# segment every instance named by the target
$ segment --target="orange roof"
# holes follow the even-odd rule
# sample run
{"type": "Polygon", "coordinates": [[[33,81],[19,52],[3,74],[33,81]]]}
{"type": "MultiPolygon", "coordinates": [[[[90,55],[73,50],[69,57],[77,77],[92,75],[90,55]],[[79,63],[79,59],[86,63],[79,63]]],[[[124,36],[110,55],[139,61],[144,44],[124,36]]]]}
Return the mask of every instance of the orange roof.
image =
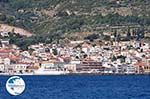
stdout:
{"type": "Polygon", "coordinates": [[[146,63],[141,61],[142,62],[138,62],[133,65],[137,66],[146,66],[146,63]]]}
{"type": "Polygon", "coordinates": [[[26,68],[28,69],[39,69],[39,66],[30,66],[28,67],[26,68]]]}
{"type": "Polygon", "coordinates": [[[0,50],[0,53],[5,53],[14,52],[12,50],[0,50]]]}
{"type": "Polygon", "coordinates": [[[1,58],[8,58],[10,56],[8,55],[0,55],[1,58]]]}
{"type": "Polygon", "coordinates": [[[10,58],[10,60],[18,60],[20,58],[16,56],[12,56],[8,58],[10,58]]]}

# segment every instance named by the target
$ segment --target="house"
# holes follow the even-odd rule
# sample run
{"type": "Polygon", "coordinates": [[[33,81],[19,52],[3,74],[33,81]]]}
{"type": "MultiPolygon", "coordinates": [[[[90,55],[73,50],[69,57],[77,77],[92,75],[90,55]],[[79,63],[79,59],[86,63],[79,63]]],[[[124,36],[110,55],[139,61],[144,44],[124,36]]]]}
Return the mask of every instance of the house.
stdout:
{"type": "Polygon", "coordinates": [[[32,64],[26,63],[17,63],[15,64],[11,64],[11,68],[12,67],[14,72],[19,73],[21,73],[26,72],[27,68],[27,67],[32,66],[32,64]]]}
{"type": "Polygon", "coordinates": [[[0,73],[4,72],[5,68],[4,64],[0,64],[0,73]]]}
{"type": "Polygon", "coordinates": [[[29,66],[26,68],[26,72],[29,73],[33,73],[34,71],[39,69],[39,66],[29,66]]]}
{"type": "Polygon", "coordinates": [[[117,68],[116,73],[121,74],[125,73],[125,69],[123,65],[117,65],[117,68]]]}
{"type": "Polygon", "coordinates": [[[9,66],[11,62],[9,58],[5,58],[4,61],[4,65],[9,66]]]}
{"type": "Polygon", "coordinates": [[[149,65],[145,66],[144,67],[144,73],[149,74],[150,74],[150,65],[148,66],[149,65]]]}
{"type": "Polygon", "coordinates": [[[9,44],[9,39],[2,39],[0,40],[1,42],[2,48],[4,48],[8,46],[9,44]]]}
{"type": "Polygon", "coordinates": [[[92,46],[89,42],[85,42],[81,44],[82,51],[85,51],[83,52],[88,53],[92,47],[92,46]]]}
{"type": "Polygon", "coordinates": [[[126,57],[125,59],[125,63],[131,64],[132,63],[132,59],[130,57],[126,57]]]}
{"type": "Polygon", "coordinates": [[[0,57],[3,58],[7,58],[11,55],[13,51],[11,50],[0,49],[0,57]]]}
{"type": "Polygon", "coordinates": [[[29,73],[34,72],[34,71],[39,69],[40,68],[40,64],[37,62],[33,63],[31,66],[27,66],[26,71],[27,72],[29,73]]]}
{"type": "Polygon", "coordinates": [[[150,74],[150,59],[145,59],[144,72],[144,73],[149,74],[150,74]]]}
{"type": "Polygon", "coordinates": [[[122,74],[135,74],[136,72],[136,70],[134,66],[127,64],[120,64],[122,65],[118,65],[117,68],[117,73],[122,74]]]}
{"type": "Polygon", "coordinates": [[[30,57],[30,53],[28,51],[24,51],[20,53],[21,55],[26,57],[30,57]]]}
{"type": "Polygon", "coordinates": [[[126,68],[126,72],[124,73],[129,74],[135,74],[136,72],[136,68],[135,67],[131,65],[127,65],[126,68]]]}
{"type": "Polygon", "coordinates": [[[3,60],[0,56],[0,64],[4,63],[3,62],[3,60]]]}
{"type": "Polygon", "coordinates": [[[39,47],[43,47],[43,44],[38,44],[34,45],[31,45],[27,48],[30,49],[36,49],[34,50],[41,48],[39,47]]]}
{"type": "Polygon", "coordinates": [[[57,68],[61,69],[65,69],[64,66],[66,63],[62,62],[56,62],[58,61],[54,62],[54,66],[57,68]]]}
{"type": "Polygon", "coordinates": [[[110,62],[104,62],[103,61],[102,66],[105,67],[104,72],[105,73],[113,73],[117,70],[116,69],[110,62]]]}
{"type": "Polygon", "coordinates": [[[27,63],[33,63],[37,61],[38,60],[31,57],[21,56],[20,56],[18,61],[20,62],[27,63]]]}
{"type": "Polygon", "coordinates": [[[0,35],[3,37],[9,37],[9,33],[4,31],[0,31],[0,35]]]}
{"type": "Polygon", "coordinates": [[[91,73],[89,72],[93,71],[93,73],[99,72],[100,73],[104,72],[105,67],[103,67],[101,62],[91,61],[93,60],[89,61],[90,60],[86,61],[83,61],[79,64],[76,65],[76,71],[80,73],[91,73]]]}
{"type": "Polygon", "coordinates": [[[84,42],[85,41],[72,41],[69,43],[74,44],[80,44],[84,42]]]}
{"type": "Polygon", "coordinates": [[[45,68],[51,68],[55,67],[53,62],[43,61],[45,62],[40,63],[40,67],[45,68]]]}
{"type": "Polygon", "coordinates": [[[72,63],[68,64],[66,64],[65,63],[64,68],[71,73],[76,73],[76,64],[70,64],[72,63]]]}
{"type": "Polygon", "coordinates": [[[38,57],[44,61],[47,61],[48,59],[48,54],[46,53],[40,53],[39,52],[38,57]]]}
{"type": "Polygon", "coordinates": [[[134,65],[136,69],[136,73],[140,74],[144,73],[145,62],[144,62],[140,60],[138,61],[134,64],[134,65]]]}
{"type": "Polygon", "coordinates": [[[5,58],[3,61],[5,68],[5,72],[12,74],[13,73],[13,69],[11,65],[11,60],[9,58],[5,58]]]}

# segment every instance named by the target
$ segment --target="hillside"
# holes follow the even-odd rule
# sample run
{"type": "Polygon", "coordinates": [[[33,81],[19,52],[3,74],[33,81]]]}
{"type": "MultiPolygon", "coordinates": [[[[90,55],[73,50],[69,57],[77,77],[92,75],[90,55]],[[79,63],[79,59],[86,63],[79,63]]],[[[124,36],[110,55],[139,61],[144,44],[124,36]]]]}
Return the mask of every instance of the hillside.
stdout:
{"type": "Polygon", "coordinates": [[[32,36],[32,33],[29,32],[21,28],[16,27],[7,25],[5,24],[0,24],[0,31],[10,32],[19,33],[21,35],[29,37],[32,36]]]}
{"type": "Polygon", "coordinates": [[[129,26],[133,27],[138,25],[139,26],[145,26],[148,32],[150,31],[149,26],[150,28],[150,0],[0,0],[0,23],[7,24],[19,27],[27,30],[33,33],[39,35],[43,35],[43,33],[45,37],[49,37],[54,36],[57,38],[58,36],[63,38],[66,37],[71,37],[76,36],[73,38],[84,38],[87,34],[95,32],[107,31],[109,30],[111,31],[112,26],[129,26]],[[104,27],[109,26],[109,29],[104,27]],[[78,33],[82,36],[79,37],[78,33]]]}

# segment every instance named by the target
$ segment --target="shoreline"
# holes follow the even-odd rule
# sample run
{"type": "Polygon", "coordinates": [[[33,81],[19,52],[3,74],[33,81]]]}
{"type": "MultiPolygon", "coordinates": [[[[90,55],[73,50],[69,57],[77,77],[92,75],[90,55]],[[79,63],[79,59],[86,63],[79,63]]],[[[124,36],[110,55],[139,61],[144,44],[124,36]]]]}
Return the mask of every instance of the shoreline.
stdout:
{"type": "Polygon", "coordinates": [[[21,74],[7,75],[1,75],[0,73],[0,76],[127,76],[134,75],[134,76],[138,75],[136,76],[141,75],[150,75],[150,73],[138,74],[103,74],[89,73],[69,73],[71,74],[67,74],[55,75],[49,75],[51,74],[47,75],[46,74],[44,75],[39,75],[41,74],[37,75],[39,74],[34,75],[36,74],[31,75],[33,74],[29,75],[21,74]]]}

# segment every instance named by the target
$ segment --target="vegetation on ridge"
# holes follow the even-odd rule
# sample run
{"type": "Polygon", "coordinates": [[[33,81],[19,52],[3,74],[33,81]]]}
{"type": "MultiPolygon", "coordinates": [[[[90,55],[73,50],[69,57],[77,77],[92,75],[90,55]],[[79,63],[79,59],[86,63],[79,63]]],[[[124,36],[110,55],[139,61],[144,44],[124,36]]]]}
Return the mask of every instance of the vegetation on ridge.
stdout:
{"type": "MultiPolygon", "coordinates": [[[[49,41],[53,41],[54,38],[64,38],[64,35],[71,35],[72,37],[77,33],[96,32],[100,32],[102,31],[96,28],[98,27],[107,26],[111,27],[112,26],[121,26],[128,25],[132,26],[137,25],[148,27],[150,26],[150,1],[148,0],[0,0],[0,23],[5,23],[11,25],[20,27],[25,29],[38,35],[36,36],[38,37],[34,36],[27,39],[35,39],[36,41],[32,40],[31,45],[33,42],[37,42],[40,41],[35,38],[43,38],[44,42],[49,41]]],[[[84,36],[81,38],[85,38],[84,36]]],[[[148,30],[149,32],[149,27],[148,30]]],[[[20,40],[23,41],[25,40],[20,40]]]]}

